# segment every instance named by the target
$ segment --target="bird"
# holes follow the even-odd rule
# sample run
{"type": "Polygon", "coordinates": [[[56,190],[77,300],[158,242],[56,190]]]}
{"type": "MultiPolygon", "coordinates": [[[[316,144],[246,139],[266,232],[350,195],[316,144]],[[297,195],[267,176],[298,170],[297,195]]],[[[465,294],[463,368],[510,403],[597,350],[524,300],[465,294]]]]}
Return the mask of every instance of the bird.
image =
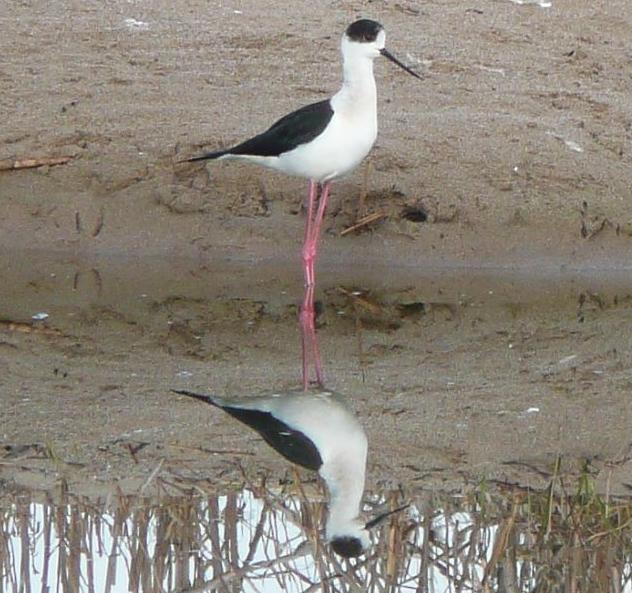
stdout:
{"type": "Polygon", "coordinates": [[[265,396],[255,396],[229,399],[174,388],[173,392],[204,402],[222,410],[259,433],[266,443],[292,463],[318,473],[325,482],[329,493],[328,519],[326,525],[326,538],[333,550],[339,555],[346,558],[359,556],[367,550],[370,542],[369,531],[382,522],[384,518],[407,507],[403,507],[381,514],[365,524],[360,518],[360,508],[364,490],[368,445],[366,433],[356,416],[350,411],[342,395],[328,390],[314,390],[307,396],[300,390],[277,393],[265,396]]]}
{"type": "Polygon", "coordinates": [[[186,162],[210,160],[243,160],[309,180],[304,240],[301,253],[305,283],[305,291],[299,317],[302,332],[303,388],[307,391],[309,383],[309,355],[311,350],[317,386],[324,387],[322,364],[315,336],[314,305],[315,277],[314,267],[318,254],[318,244],[332,181],[347,175],[357,167],[369,153],[377,138],[377,95],[373,67],[374,59],[383,56],[416,78],[423,78],[399,60],[385,48],[385,30],[379,22],[369,19],[360,19],[349,25],[342,36],[341,45],[343,68],[343,81],[340,90],[330,98],[303,107],[281,118],[265,131],[234,146],[188,158],[186,162]]]}

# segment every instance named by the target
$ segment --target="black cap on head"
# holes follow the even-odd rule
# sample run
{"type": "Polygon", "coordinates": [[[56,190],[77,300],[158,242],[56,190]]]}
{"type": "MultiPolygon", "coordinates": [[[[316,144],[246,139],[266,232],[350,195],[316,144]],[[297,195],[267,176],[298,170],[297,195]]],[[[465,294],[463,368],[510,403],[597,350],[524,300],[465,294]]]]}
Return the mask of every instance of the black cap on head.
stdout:
{"type": "Polygon", "coordinates": [[[334,551],[339,555],[345,558],[357,557],[362,554],[364,550],[361,542],[359,538],[348,536],[341,536],[333,539],[330,544],[334,551]]]}
{"type": "Polygon", "coordinates": [[[373,20],[367,19],[360,19],[349,25],[346,31],[347,37],[353,41],[360,42],[367,42],[369,43],[375,41],[379,33],[383,28],[381,24],[373,20]]]}

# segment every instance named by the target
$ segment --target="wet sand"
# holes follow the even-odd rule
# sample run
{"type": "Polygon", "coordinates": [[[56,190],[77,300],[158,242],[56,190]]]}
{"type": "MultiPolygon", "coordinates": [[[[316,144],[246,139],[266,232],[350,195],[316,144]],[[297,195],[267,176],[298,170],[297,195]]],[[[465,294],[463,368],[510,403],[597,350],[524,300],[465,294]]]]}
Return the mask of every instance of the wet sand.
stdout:
{"type": "Polygon", "coordinates": [[[354,3],[314,16],[312,3],[160,2],[151,4],[74,2],[37,7],[12,2],[0,19],[3,31],[0,159],[71,155],[68,165],[0,173],[1,370],[3,378],[2,480],[39,489],[52,489],[63,476],[76,492],[135,491],[156,471],[185,480],[204,476],[222,486],[242,479],[237,461],[249,472],[283,473],[287,466],[232,422],[168,393],[173,386],[229,395],[264,392],[297,386],[299,369],[296,309],[302,288],[298,250],[302,234],[304,182],[232,162],[205,167],[176,164],[179,158],[245,138],[299,105],[324,98],[338,87],[338,35],[358,15],[375,17],[386,25],[389,48],[426,76],[422,83],[378,62],[380,137],[366,165],[334,187],[318,277],[318,297],[323,303],[319,332],[329,385],[348,396],[370,435],[369,485],[453,490],[481,480],[544,487],[559,454],[565,471],[576,475],[586,461],[601,490],[626,495],[632,485],[630,371],[632,124],[632,26],[625,1],[585,3],[569,0],[546,9],[504,1],[465,7],[461,2],[354,3]],[[383,212],[381,220],[359,232],[340,236],[358,217],[363,194],[366,212],[383,212]],[[47,321],[33,324],[33,314],[47,312],[47,321]]]}

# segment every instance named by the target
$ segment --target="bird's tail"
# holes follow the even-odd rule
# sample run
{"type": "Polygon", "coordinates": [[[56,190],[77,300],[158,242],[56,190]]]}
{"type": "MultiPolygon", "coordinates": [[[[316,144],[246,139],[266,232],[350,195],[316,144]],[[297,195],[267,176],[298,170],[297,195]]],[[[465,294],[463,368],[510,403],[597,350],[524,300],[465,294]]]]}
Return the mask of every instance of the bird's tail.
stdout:
{"type": "Polygon", "coordinates": [[[196,393],[188,390],[180,390],[172,389],[171,391],[175,393],[187,396],[207,403],[217,407],[222,407],[223,402],[218,398],[212,396],[201,394],[196,393]]]}
{"type": "Polygon", "coordinates": [[[211,152],[198,156],[189,158],[179,162],[193,162],[205,160],[210,160],[219,158],[226,155],[230,153],[230,150],[222,150],[218,151],[211,152]]]}

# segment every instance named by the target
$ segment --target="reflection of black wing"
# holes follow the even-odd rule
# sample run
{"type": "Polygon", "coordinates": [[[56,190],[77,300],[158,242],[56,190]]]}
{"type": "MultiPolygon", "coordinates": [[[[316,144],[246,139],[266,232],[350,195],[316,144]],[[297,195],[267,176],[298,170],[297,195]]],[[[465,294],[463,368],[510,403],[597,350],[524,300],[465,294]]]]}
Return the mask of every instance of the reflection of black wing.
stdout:
{"type": "Polygon", "coordinates": [[[312,441],[303,433],[292,428],[268,412],[242,408],[232,405],[218,398],[185,390],[171,390],[175,392],[205,402],[221,409],[258,432],[269,445],[291,462],[310,470],[318,471],[322,465],[322,459],[318,450],[312,441]]]}
{"type": "Polygon", "coordinates": [[[276,156],[289,151],[302,144],[310,142],[323,132],[333,116],[333,110],[329,100],[325,100],[304,107],[285,116],[272,125],[268,130],[226,151],[225,154],[232,154],[262,156],[276,156]]]}
{"type": "Polygon", "coordinates": [[[270,413],[257,410],[245,409],[236,407],[222,406],[222,409],[235,418],[257,431],[269,445],[291,462],[310,470],[318,471],[322,465],[322,459],[318,450],[314,444],[305,434],[292,428],[276,418],[270,413]]]}

